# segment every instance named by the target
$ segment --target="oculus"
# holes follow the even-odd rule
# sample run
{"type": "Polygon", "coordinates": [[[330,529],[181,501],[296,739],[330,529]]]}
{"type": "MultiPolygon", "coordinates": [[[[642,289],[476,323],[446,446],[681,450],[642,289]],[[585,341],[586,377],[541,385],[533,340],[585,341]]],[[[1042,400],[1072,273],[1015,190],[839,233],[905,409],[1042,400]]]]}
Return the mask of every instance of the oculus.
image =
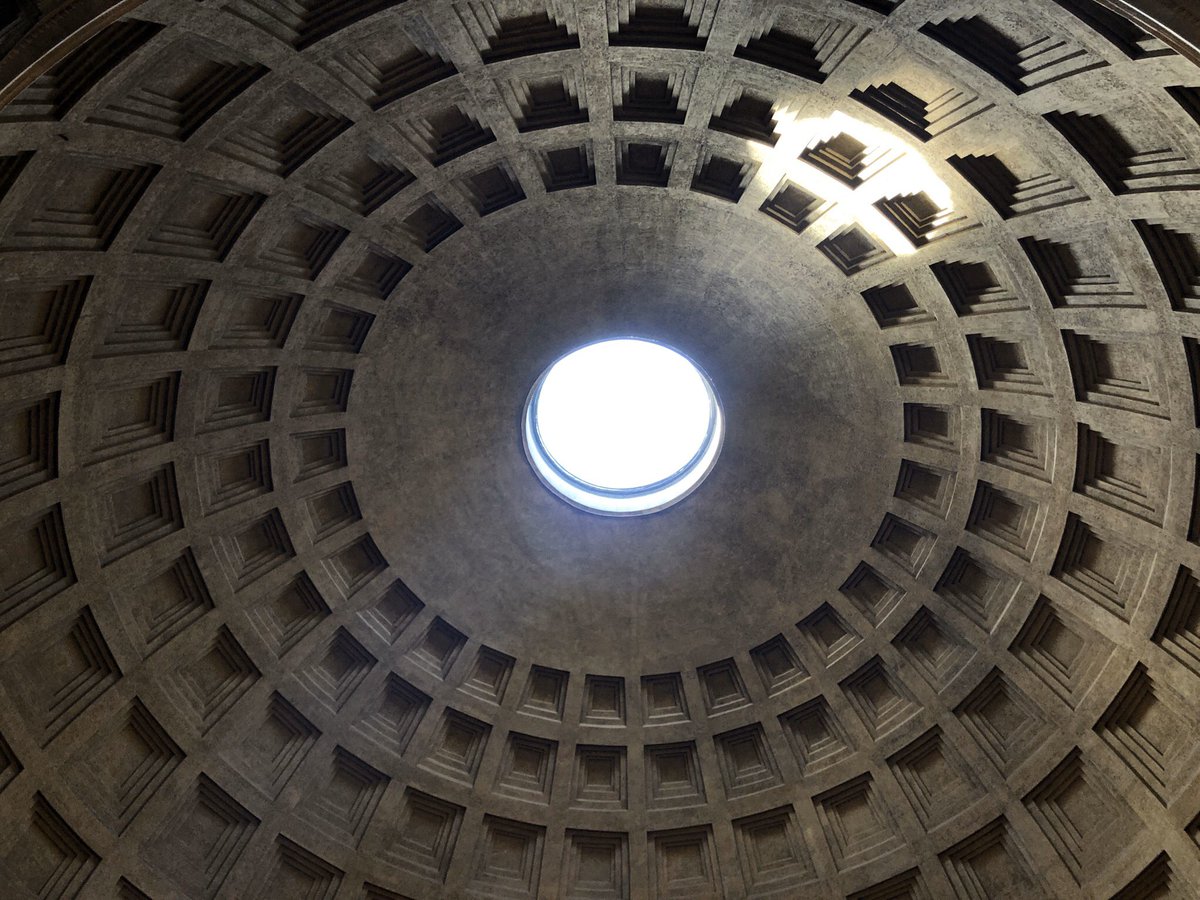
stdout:
{"type": "Polygon", "coordinates": [[[623,337],[588,343],[560,357],[545,370],[530,391],[523,416],[523,438],[526,455],[541,481],[563,500],[589,512],[613,517],[650,514],[675,504],[695,490],[711,470],[719,455],[724,435],[724,417],[719,399],[706,374],[689,357],[657,341],[636,337],[623,337]]]}

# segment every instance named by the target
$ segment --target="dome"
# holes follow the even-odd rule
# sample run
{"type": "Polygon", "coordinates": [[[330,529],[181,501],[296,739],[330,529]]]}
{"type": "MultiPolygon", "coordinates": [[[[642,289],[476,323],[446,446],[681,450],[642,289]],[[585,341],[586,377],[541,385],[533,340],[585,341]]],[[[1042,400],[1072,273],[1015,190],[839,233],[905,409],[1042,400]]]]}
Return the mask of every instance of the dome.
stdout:
{"type": "Polygon", "coordinates": [[[1181,0],[17,0],[0,13],[0,879],[9,897],[336,898],[1185,898],[1200,895],[1200,16],[1181,0]],[[539,379],[570,351],[623,335],[675,350],[698,367],[712,410],[702,485],[647,515],[594,515],[550,491],[527,457],[526,410],[539,379]]]}

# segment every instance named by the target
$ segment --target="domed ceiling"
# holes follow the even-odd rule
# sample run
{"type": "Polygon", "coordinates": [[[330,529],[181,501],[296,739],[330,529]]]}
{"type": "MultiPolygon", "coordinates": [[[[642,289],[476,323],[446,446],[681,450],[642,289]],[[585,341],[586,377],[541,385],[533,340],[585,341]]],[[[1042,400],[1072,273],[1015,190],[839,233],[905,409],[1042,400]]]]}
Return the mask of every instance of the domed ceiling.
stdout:
{"type": "Polygon", "coordinates": [[[78,1],[44,12],[22,1],[0,22],[0,340],[0,879],[5,897],[608,898],[1188,898],[1200,889],[1200,54],[1182,37],[1196,13],[1162,0],[1124,18],[1094,0],[215,0],[78,1]],[[594,516],[558,500],[535,477],[521,449],[521,409],[539,372],[573,346],[623,334],[659,339],[693,357],[712,378],[728,416],[724,451],[709,478],[677,507],[637,519],[594,516]]]}

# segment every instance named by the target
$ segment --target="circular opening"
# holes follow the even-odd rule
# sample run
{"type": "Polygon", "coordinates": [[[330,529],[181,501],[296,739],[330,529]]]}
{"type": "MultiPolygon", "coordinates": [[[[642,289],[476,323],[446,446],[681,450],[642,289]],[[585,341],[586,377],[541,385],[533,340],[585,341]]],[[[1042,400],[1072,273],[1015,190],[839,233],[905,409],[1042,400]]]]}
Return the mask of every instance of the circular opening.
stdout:
{"type": "Polygon", "coordinates": [[[628,337],[595,342],[576,349],[555,361],[535,383],[526,405],[523,432],[526,453],[539,477],[556,494],[579,508],[606,515],[637,515],[658,511],[680,500],[697,487],[714,465],[723,439],[723,416],[718,399],[706,375],[695,363],[674,349],[648,339],[628,337]]]}

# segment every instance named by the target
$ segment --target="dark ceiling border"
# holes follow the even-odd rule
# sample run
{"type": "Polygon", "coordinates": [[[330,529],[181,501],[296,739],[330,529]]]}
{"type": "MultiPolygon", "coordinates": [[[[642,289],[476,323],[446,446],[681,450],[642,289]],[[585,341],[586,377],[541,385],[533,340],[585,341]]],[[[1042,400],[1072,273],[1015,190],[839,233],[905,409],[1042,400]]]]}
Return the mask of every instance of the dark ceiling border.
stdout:
{"type": "Polygon", "coordinates": [[[1193,3],[1190,9],[1185,7],[1184,0],[1139,0],[1135,3],[1130,0],[1097,0],[1098,3],[1130,19],[1148,33],[1158,38],[1200,67],[1200,11],[1193,3]]]}
{"type": "Polygon", "coordinates": [[[0,108],[4,107],[39,76],[100,31],[142,4],[144,0],[66,0],[57,7],[41,15],[0,61],[0,108]]]}

